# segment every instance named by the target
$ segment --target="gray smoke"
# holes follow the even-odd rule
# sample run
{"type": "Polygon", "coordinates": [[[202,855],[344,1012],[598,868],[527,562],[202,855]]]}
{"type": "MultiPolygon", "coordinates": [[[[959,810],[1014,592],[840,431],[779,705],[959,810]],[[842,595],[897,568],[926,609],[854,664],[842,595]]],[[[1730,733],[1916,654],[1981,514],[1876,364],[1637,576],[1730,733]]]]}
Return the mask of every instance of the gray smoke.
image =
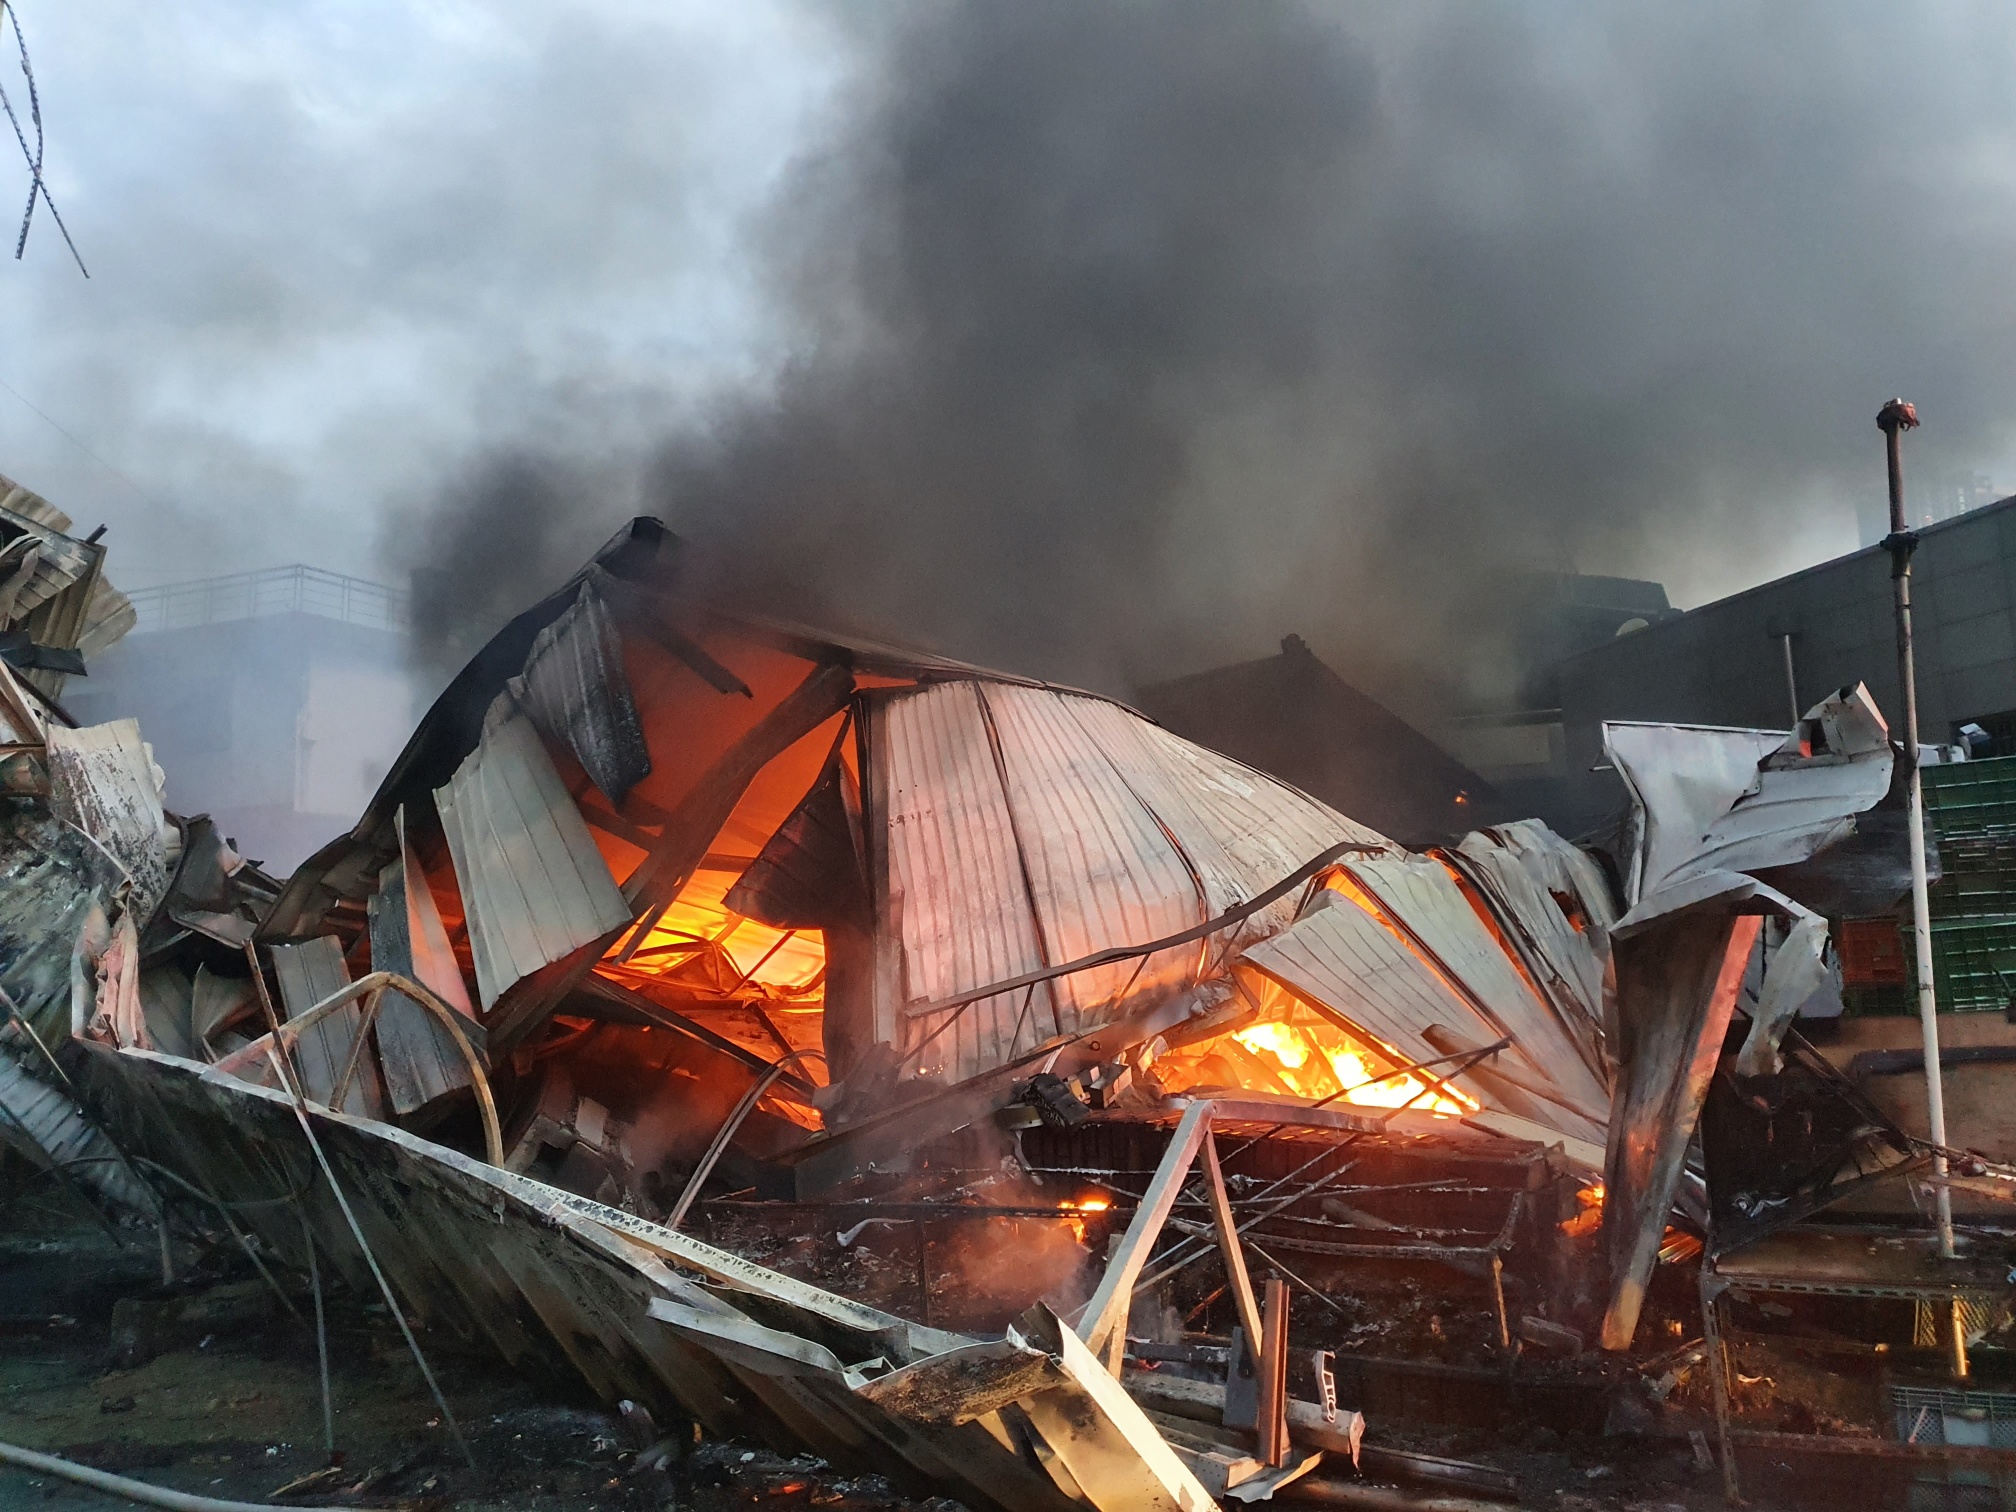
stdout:
{"type": "Polygon", "coordinates": [[[112,534],[115,571],[157,580],[297,560],[450,584],[430,613],[444,653],[558,582],[623,514],[647,506],[777,595],[968,656],[1109,687],[1266,650],[1293,629],[1353,678],[1396,697],[1430,675],[1488,682],[1497,669],[1488,602],[1508,567],[1566,567],[1658,577],[1690,603],[1854,546],[1856,505],[1882,486],[1874,410],[1894,392],[1920,404],[1913,472],[1977,466],[2014,484],[2016,125],[2005,105],[2016,18],[1982,5],[1633,5],[1049,0],[878,6],[762,0],[739,6],[474,0],[447,9],[109,1],[89,10],[29,4],[56,191],[95,273],[88,285],[39,234],[0,307],[1,376],[142,486],[136,490],[0,393],[0,468],[112,534]]]}
{"type": "Polygon", "coordinates": [[[798,343],[774,388],[735,399],[663,447],[653,477],[669,519],[891,626],[1019,667],[1113,687],[1307,633],[1350,674],[1386,688],[1429,673],[1488,683],[1498,669],[1488,611],[1508,567],[1570,568],[1742,583],[1830,529],[1845,537],[1858,495],[1881,485],[1876,406],[1904,389],[1935,419],[1916,460],[1991,454],[2010,439],[2011,385],[2010,130],[1973,114],[1994,72],[1957,19],[1900,32],[1891,13],[1824,7],[1321,7],[1020,0],[916,7],[857,34],[866,66],[840,129],[799,167],[764,232],[771,286],[798,343]]]}

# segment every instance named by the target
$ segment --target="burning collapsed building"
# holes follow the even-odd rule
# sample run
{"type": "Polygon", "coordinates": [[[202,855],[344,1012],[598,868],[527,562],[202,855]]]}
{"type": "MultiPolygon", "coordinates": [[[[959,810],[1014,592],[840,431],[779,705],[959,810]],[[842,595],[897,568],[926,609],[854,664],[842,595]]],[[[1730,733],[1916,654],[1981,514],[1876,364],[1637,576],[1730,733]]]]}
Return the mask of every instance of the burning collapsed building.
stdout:
{"type": "MultiPolygon", "coordinates": [[[[134,1205],[207,1204],[252,1256],[307,1271],[318,1253],[356,1282],[513,1360],[574,1370],[597,1392],[842,1461],[883,1464],[977,1506],[1191,1507],[1291,1493],[1361,1461],[1365,1372],[1338,1398],[1342,1355],[1291,1348],[1294,1296],[1377,1336],[1347,1298],[1429,1271],[1454,1300],[1425,1319],[1436,1349],[1496,1358],[1642,1346],[1662,1260],[1757,1272],[1748,1285],[1799,1284],[1800,1222],[1916,1172],[1923,1149],[1855,1095],[1791,1028],[1828,971],[1814,869],[1893,788],[1893,745],[1866,693],[1846,689],[1785,733],[1612,725],[1607,753],[1633,796],[1633,824],[1607,864],[1533,822],[1500,825],[1419,854],[1106,698],[714,606],[682,584],[679,541],[638,519],[557,593],[511,622],[450,682],[355,827],[274,885],[202,822],[169,817],[134,731],[65,731],[22,704],[13,853],[72,855],[62,868],[16,866],[11,993],[22,1085],[80,1125],[74,1094],[118,1148],[97,1165],[134,1205]],[[1795,1252],[1758,1272],[1757,1244],[1795,1252]]],[[[1994,1267],[1942,1279],[1903,1235],[1904,1288],[1957,1297],[1994,1267]]],[[[1390,1471],[1505,1489],[1480,1468],[1412,1463],[1385,1447],[1390,1471]]]]}

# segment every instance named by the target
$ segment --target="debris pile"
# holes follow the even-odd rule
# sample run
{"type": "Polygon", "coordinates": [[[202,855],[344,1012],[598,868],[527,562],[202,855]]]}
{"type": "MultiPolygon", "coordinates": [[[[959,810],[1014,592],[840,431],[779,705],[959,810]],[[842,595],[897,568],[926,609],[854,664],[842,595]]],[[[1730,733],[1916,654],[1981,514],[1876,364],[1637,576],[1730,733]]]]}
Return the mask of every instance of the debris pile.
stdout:
{"type": "MultiPolygon", "coordinates": [[[[2007,1324],[2008,1235],[1983,1224],[1963,1262],[1938,1261],[1909,1197],[1928,1153],[1795,1028],[1834,977],[1829,919],[1881,911],[1840,861],[1862,815],[1894,802],[1894,744],[1865,690],[1840,690],[1787,733],[1610,725],[1605,749],[1633,799],[1623,836],[1598,853],[1523,820],[1417,852],[1103,697],[722,607],[685,585],[678,539],[642,518],[482,648],[430,709],[364,815],[279,885],[201,820],[171,816],[135,728],[64,729],[53,695],[0,666],[10,746],[4,870],[13,1081],[108,1147],[93,1181],[169,1224],[177,1207],[219,1214],[260,1271],[329,1278],[523,1367],[571,1372],[602,1399],[978,1507],[1194,1508],[1277,1497],[1377,1507],[1380,1481],[1487,1499],[1522,1495],[1516,1472],[1407,1438],[1423,1424],[1461,1425],[1517,1443],[1567,1431],[1663,1438],[1734,1479],[1742,1449],[1835,1454],[1853,1414],[1743,1396],[1731,1371],[1771,1330],[1730,1331],[1751,1307],[1832,1350],[1882,1351],[1866,1298],[1914,1306],[1942,1363],[2007,1324]]],[[[1949,1471],[1920,1425],[1884,1450],[1949,1471]]],[[[1951,1180],[1993,1188],[2007,1172],[1971,1157],[1951,1180]]]]}

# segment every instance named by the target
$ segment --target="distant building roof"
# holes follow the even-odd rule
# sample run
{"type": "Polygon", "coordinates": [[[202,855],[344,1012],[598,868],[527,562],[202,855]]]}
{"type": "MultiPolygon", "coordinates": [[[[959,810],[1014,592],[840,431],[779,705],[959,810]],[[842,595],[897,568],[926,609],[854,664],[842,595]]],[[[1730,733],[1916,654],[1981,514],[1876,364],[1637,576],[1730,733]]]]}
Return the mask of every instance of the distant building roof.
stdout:
{"type": "Polygon", "coordinates": [[[133,590],[128,596],[137,615],[136,634],[287,614],[306,614],[388,631],[405,631],[410,619],[410,595],[404,590],[300,564],[133,590]]]}
{"type": "Polygon", "coordinates": [[[1173,732],[1289,782],[1348,817],[1410,844],[1435,843],[1492,821],[1493,790],[1485,780],[1374,700],[1352,687],[1316,656],[1298,635],[1284,638],[1280,655],[1212,670],[1139,689],[1134,703],[1173,732]]]}

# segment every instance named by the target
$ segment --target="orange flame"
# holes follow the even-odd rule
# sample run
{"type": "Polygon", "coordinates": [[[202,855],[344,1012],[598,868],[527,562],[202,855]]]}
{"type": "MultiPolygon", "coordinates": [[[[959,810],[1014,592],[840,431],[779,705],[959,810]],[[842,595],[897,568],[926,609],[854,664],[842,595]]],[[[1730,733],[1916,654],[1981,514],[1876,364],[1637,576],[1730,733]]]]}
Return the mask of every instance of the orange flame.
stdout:
{"type": "Polygon", "coordinates": [[[1278,1080],[1300,1095],[1318,1099],[1341,1092],[1345,1102],[1361,1106],[1393,1108],[1412,1107],[1447,1116],[1463,1116],[1477,1107],[1452,1089],[1431,1093],[1427,1085],[1412,1074],[1395,1072],[1381,1077],[1371,1057],[1346,1043],[1342,1037],[1326,1025],[1299,1025],[1280,1020],[1264,1020],[1233,1032],[1230,1037],[1264,1064],[1278,1080]]]}
{"type": "Polygon", "coordinates": [[[1581,1210],[1559,1224],[1560,1232],[1566,1237],[1582,1237],[1596,1232],[1601,1226],[1606,1189],[1600,1181],[1579,1189],[1575,1197],[1581,1210]]]}
{"type": "MultiPolygon", "coordinates": [[[[1106,1212],[1112,1208],[1111,1198],[1103,1195],[1093,1194],[1075,1200],[1065,1201],[1059,1205],[1064,1212],[1089,1214],[1106,1212]]],[[[1085,1242],[1087,1229],[1082,1217],[1067,1217],[1066,1222],[1071,1228],[1077,1241],[1081,1243],[1085,1242]]]]}

